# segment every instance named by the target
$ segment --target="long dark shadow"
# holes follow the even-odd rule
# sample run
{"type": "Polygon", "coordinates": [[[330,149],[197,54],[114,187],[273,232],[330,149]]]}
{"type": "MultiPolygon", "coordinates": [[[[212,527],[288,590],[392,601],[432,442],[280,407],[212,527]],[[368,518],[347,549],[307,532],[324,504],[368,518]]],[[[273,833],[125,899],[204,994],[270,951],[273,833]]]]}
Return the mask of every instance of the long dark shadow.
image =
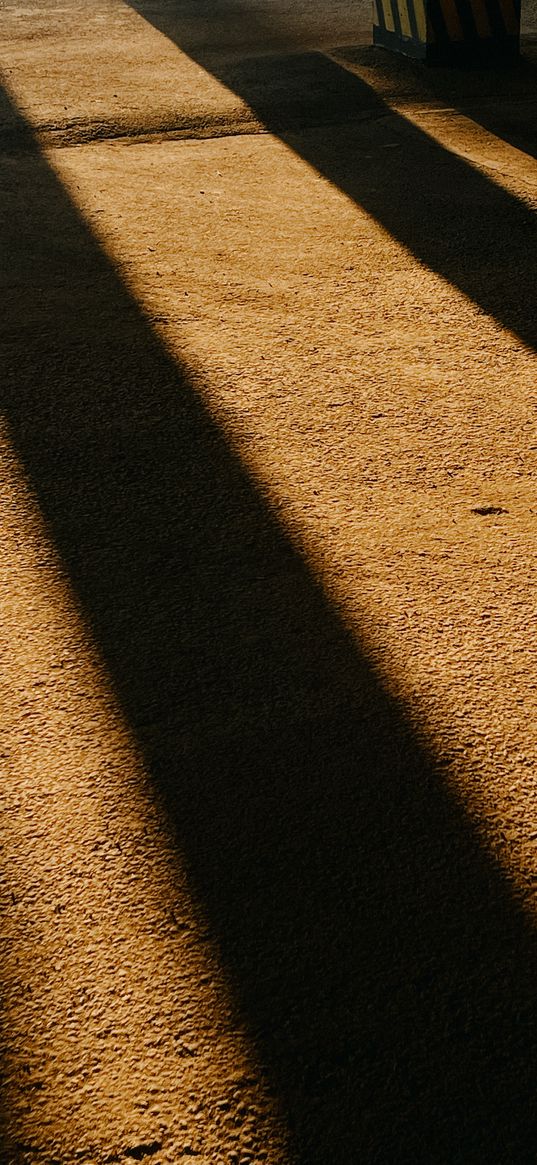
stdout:
{"type": "Polygon", "coordinates": [[[0,326],[4,352],[3,405],[12,437],[128,717],[145,751],[197,891],[205,901],[215,937],[266,1071],[286,1111],[297,1161],[304,1165],[408,1162],[439,1165],[531,1162],[535,1151],[535,937],[494,862],[478,843],[468,821],[357,644],[344,629],[315,579],[268,510],[184,371],[167,356],[20,120],[18,137],[0,157],[3,198],[0,231],[7,275],[0,326]]]}
{"type": "MultiPolygon", "coordinates": [[[[198,37],[185,19],[185,5],[177,0],[128,0],[132,7],[249,104],[256,115],[310,164],[382,224],[421,261],[459,289],[488,314],[532,346],[537,345],[537,282],[534,277],[537,248],[537,222],[529,207],[392,110],[371,86],[319,52],[287,56],[264,55],[242,61],[198,37]],[[377,130],[372,140],[370,123],[374,117],[377,130]],[[321,130],[329,122],[329,133],[321,130]]],[[[264,36],[275,35],[271,22],[245,0],[212,0],[206,16],[224,25],[226,12],[236,22],[238,11],[251,26],[251,39],[261,44],[264,36]]],[[[386,54],[381,54],[385,67],[397,69],[397,65],[386,65],[386,54]]]]}

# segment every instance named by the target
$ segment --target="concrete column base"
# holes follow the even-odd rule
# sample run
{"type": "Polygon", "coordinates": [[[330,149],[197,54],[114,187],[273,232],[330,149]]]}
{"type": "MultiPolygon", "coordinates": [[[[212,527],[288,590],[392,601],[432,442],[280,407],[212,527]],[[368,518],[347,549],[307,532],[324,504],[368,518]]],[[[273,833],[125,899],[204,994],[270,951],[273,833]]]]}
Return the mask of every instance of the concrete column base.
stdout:
{"type": "Polygon", "coordinates": [[[519,57],[520,25],[520,0],[374,0],[373,17],[373,38],[375,44],[433,65],[478,66],[509,64],[519,57]]]}

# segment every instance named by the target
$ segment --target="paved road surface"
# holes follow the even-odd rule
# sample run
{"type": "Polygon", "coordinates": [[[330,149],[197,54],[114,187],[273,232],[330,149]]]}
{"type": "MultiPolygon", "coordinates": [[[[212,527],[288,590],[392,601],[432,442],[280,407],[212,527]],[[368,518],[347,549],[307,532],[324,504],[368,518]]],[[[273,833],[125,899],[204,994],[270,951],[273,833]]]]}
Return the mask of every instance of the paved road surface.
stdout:
{"type": "Polygon", "coordinates": [[[535,940],[537,696],[535,665],[536,393],[535,208],[537,185],[535,9],[525,6],[524,63],[505,74],[429,72],[371,49],[363,6],[172,0],[10,0],[2,5],[0,110],[2,418],[2,670],[3,1098],[0,1159],[8,1165],[87,1165],[146,1160],[158,1165],[327,1165],[529,1165],[535,1161],[535,940]]]}

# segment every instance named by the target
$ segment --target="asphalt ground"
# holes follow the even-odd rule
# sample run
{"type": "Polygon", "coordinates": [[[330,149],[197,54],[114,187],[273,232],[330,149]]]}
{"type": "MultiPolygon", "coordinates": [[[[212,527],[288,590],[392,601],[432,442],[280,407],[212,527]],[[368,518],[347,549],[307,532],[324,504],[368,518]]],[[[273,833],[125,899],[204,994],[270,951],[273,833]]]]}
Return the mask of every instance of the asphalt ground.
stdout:
{"type": "Polygon", "coordinates": [[[0,43],[4,86],[0,110],[2,425],[3,1064],[1,1158],[8,1165],[92,1165],[133,1160],[241,1165],[534,1163],[537,1146],[535,1112],[535,631],[536,416],[535,203],[537,186],[534,12],[525,7],[522,63],[507,72],[430,71],[370,48],[365,8],[270,4],[82,3],[4,3],[0,43]]]}

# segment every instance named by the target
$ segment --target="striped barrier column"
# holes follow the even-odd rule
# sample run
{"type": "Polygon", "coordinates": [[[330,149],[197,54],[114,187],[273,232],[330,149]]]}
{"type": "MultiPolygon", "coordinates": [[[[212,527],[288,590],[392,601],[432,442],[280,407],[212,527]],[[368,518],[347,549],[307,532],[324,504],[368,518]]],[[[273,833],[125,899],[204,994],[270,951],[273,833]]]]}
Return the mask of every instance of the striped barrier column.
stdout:
{"type": "Polygon", "coordinates": [[[520,0],[373,0],[373,43],[431,64],[446,65],[480,65],[509,63],[518,57],[520,33],[520,0]]]}

